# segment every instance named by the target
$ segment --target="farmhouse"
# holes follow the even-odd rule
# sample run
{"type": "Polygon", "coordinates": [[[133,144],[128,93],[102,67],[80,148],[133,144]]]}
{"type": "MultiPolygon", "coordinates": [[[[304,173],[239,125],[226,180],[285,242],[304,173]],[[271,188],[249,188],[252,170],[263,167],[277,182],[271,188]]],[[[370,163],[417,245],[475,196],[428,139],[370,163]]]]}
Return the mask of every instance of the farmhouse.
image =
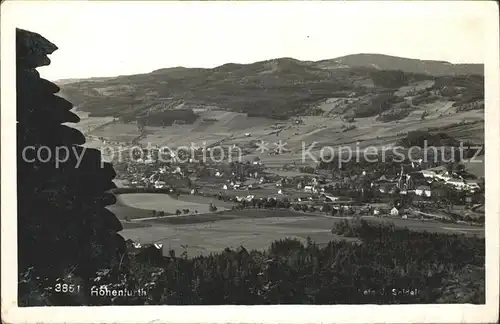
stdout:
{"type": "Polygon", "coordinates": [[[390,212],[391,216],[398,216],[399,214],[399,210],[395,207],[393,207],[390,212]]]}
{"type": "Polygon", "coordinates": [[[480,188],[479,184],[477,180],[467,180],[465,181],[466,187],[466,189],[472,192],[473,192],[480,189],[480,188]]]}
{"type": "Polygon", "coordinates": [[[392,194],[396,192],[397,185],[393,183],[384,183],[379,186],[379,191],[382,193],[387,193],[392,194]]]}
{"type": "Polygon", "coordinates": [[[467,185],[466,184],[464,180],[458,179],[454,179],[448,178],[445,183],[454,187],[457,189],[465,189],[467,185]]]}
{"type": "Polygon", "coordinates": [[[445,171],[444,172],[438,173],[437,173],[435,177],[441,180],[447,181],[452,180],[454,180],[449,172],[445,171]]]}
{"type": "Polygon", "coordinates": [[[415,194],[419,196],[423,196],[430,197],[431,195],[431,188],[428,186],[424,186],[423,184],[422,186],[418,186],[415,190],[415,194]]]}

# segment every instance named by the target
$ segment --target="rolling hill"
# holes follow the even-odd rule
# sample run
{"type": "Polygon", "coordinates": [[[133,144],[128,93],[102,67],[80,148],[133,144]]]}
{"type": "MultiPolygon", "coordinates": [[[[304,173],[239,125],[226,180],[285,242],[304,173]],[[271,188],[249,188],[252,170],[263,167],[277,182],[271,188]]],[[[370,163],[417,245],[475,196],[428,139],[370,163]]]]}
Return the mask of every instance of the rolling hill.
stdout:
{"type": "Polygon", "coordinates": [[[379,54],[356,54],[354,55],[349,55],[330,60],[326,60],[318,62],[320,65],[326,66],[333,61],[338,64],[343,64],[352,67],[373,67],[380,70],[399,70],[410,73],[420,73],[429,74],[434,76],[453,75],[467,74],[484,75],[484,66],[481,64],[453,64],[448,62],[442,61],[423,60],[398,57],[379,54]]]}
{"type": "MultiPolygon", "coordinates": [[[[139,120],[149,114],[149,120],[157,120],[154,114],[177,109],[203,109],[207,107],[246,114],[251,117],[262,117],[285,120],[292,116],[324,115],[325,111],[319,107],[332,98],[341,98],[340,105],[331,111],[336,114],[357,117],[379,116],[388,120],[404,118],[422,102],[427,103],[442,100],[452,101],[459,106],[474,104],[479,107],[484,94],[483,64],[452,64],[447,62],[418,60],[377,54],[356,54],[319,62],[301,61],[290,58],[282,58],[247,64],[230,63],[211,69],[176,67],[156,70],[150,73],[106,78],[97,78],[77,80],[63,80],[59,82],[64,96],[72,101],[80,110],[89,112],[91,116],[113,116],[129,121],[139,120]],[[425,81],[429,86],[417,89],[425,81]],[[400,90],[403,86],[407,88],[403,95],[400,90]]],[[[164,117],[172,119],[177,117],[164,117]]]]}

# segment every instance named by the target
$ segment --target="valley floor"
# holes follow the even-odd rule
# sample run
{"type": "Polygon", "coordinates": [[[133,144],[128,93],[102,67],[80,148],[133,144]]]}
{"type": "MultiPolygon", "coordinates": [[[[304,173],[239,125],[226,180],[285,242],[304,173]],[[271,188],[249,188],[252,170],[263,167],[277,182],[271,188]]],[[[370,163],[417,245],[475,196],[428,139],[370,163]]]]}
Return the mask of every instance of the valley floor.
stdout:
{"type": "MultiPolygon", "coordinates": [[[[307,215],[293,211],[279,210],[246,210],[242,211],[230,211],[211,215],[179,216],[180,218],[189,217],[189,223],[183,224],[170,224],[161,219],[140,222],[139,228],[125,228],[121,233],[125,238],[144,243],[163,243],[163,252],[166,256],[171,249],[178,254],[185,252],[190,256],[203,255],[220,252],[227,247],[236,248],[243,246],[248,249],[266,250],[273,241],[285,238],[295,238],[305,242],[308,236],[318,244],[322,245],[334,240],[357,240],[332,234],[331,229],[334,223],[340,221],[341,218],[321,215],[307,215]]],[[[399,227],[405,227],[414,230],[442,233],[476,235],[484,238],[484,228],[453,224],[445,224],[432,221],[392,219],[386,219],[399,227]]],[[[368,216],[372,220],[385,220],[368,216]]]]}

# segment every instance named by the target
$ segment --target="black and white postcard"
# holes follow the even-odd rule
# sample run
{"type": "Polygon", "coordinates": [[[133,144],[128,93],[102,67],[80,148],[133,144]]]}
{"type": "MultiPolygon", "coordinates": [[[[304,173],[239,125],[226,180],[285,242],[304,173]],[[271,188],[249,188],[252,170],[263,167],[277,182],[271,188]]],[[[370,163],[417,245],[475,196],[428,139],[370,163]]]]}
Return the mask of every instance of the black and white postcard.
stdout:
{"type": "Polygon", "coordinates": [[[2,320],[8,323],[493,323],[498,321],[499,290],[500,138],[498,3],[491,1],[150,1],[11,1],[1,3],[2,320]]]}

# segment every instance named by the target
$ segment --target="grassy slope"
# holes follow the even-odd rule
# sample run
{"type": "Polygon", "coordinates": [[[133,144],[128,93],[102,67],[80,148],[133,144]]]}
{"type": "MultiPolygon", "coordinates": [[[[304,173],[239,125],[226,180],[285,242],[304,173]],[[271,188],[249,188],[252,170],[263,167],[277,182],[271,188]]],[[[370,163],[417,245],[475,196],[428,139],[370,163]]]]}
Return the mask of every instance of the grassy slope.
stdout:
{"type": "MultiPolygon", "coordinates": [[[[148,74],[82,81],[62,85],[64,94],[82,109],[104,115],[141,114],[145,111],[159,111],[176,108],[209,108],[214,110],[205,111],[198,109],[199,119],[191,125],[157,127],[147,126],[140,143],[173,146],[221,142],[228,145],[249,146],[251,140],[261,140],[272,143],[280,139],[286,142],[291,152],[284,156],[262,156],[268,163],[300,160],[300,155],[294,154],[300,150],[302,142],[309,143],[316,141],[319,145],[354,145],[358,141],[364,146],[372,145],[379,146],[394,143],[407,131],[431,127],[435,128],[468,120],[484,120],[484,110],[458,110],[455,103],[479,102],[483,91],[482,76],[438,76],[444,74],[468,72],[480,73],[481,66],[457,66],[442,62],[422,61],[376,55],[355,55],[333,60],[306,62],[286,58],[244,65],[238,64],[227,64],[214,69],[198,69],[174,68],[158,70],[148,74]],[[301,115],[304,123],[297,125],[293,119],[282,121],[261,117],[247,118],[246,112],[262,113],[269,117],[274,114],[301,115]],[[390,67],[405,70],[403,85],[397,78],[398,74],[376,69],[390,67]],[[397,120],[388,121],[379,119],[379,113],[389,114],[397,120]],[[283,124],[278,137],[273,127],[278,122],[283,124]],[[355,116],[353,123],[344,120],[344,116],[355,116]],[[356,129],[344,131],[345,125],[355,125],[356,129]],[[428,71],[430,75],[416,75],[411,73],[428,71]],[[354,98],[344,97],[353,91],[357,93],[354,98]],[[304,116],[316,111],[320,116],[304,116]],[[427,114],[424,120],[420,119],[423,113],[427,114]],[[341,61],[351,67],[343,67],[341,61]],[[373,87],[374,79],[378,85],[373,87]],[[401,108],[404,103],[408,108],[401,108]]],[[[109,123],[109,117],[94,117],[88,124],[100,126],[89,133],[94,136],[100,136],[118,142],[131,142],[141,135],[135,124],[109,123]]],[[[481,143],[484,139],[484,123],[446,129],[455,138],[481,143]]]]}
{"type": "Polygon", "coordinates": [[[418,61],[403,58],[375,55],[356,55],[338,59],[348,62],[349,67],[344,67],[337,59],[317,62],[307,62],[285,58],[247,64],[227,64],[213,69],[179,68],[163,69],[144,74],[94,80],[90,79],[61,85],[63,93],[83,110],[104,116],[114,115],[121,116],[128,114],[136,115],[149,111],[159,111],[176,107],[195,108],[209,105],[232,111],[259,114],[267,116],[284,114],[288,116],[310,112],[312,106],[316,106],[326,99],[359,90],[373,87],[373,81],[376,87],[392,87],[398,83],[398,76],[378,69],[399,69],[405,72],[404,79],[417,81],[432,80],[438,75],[475,72],[482,75],[480,66],[465,68],[444,62],[418,61]]]}

